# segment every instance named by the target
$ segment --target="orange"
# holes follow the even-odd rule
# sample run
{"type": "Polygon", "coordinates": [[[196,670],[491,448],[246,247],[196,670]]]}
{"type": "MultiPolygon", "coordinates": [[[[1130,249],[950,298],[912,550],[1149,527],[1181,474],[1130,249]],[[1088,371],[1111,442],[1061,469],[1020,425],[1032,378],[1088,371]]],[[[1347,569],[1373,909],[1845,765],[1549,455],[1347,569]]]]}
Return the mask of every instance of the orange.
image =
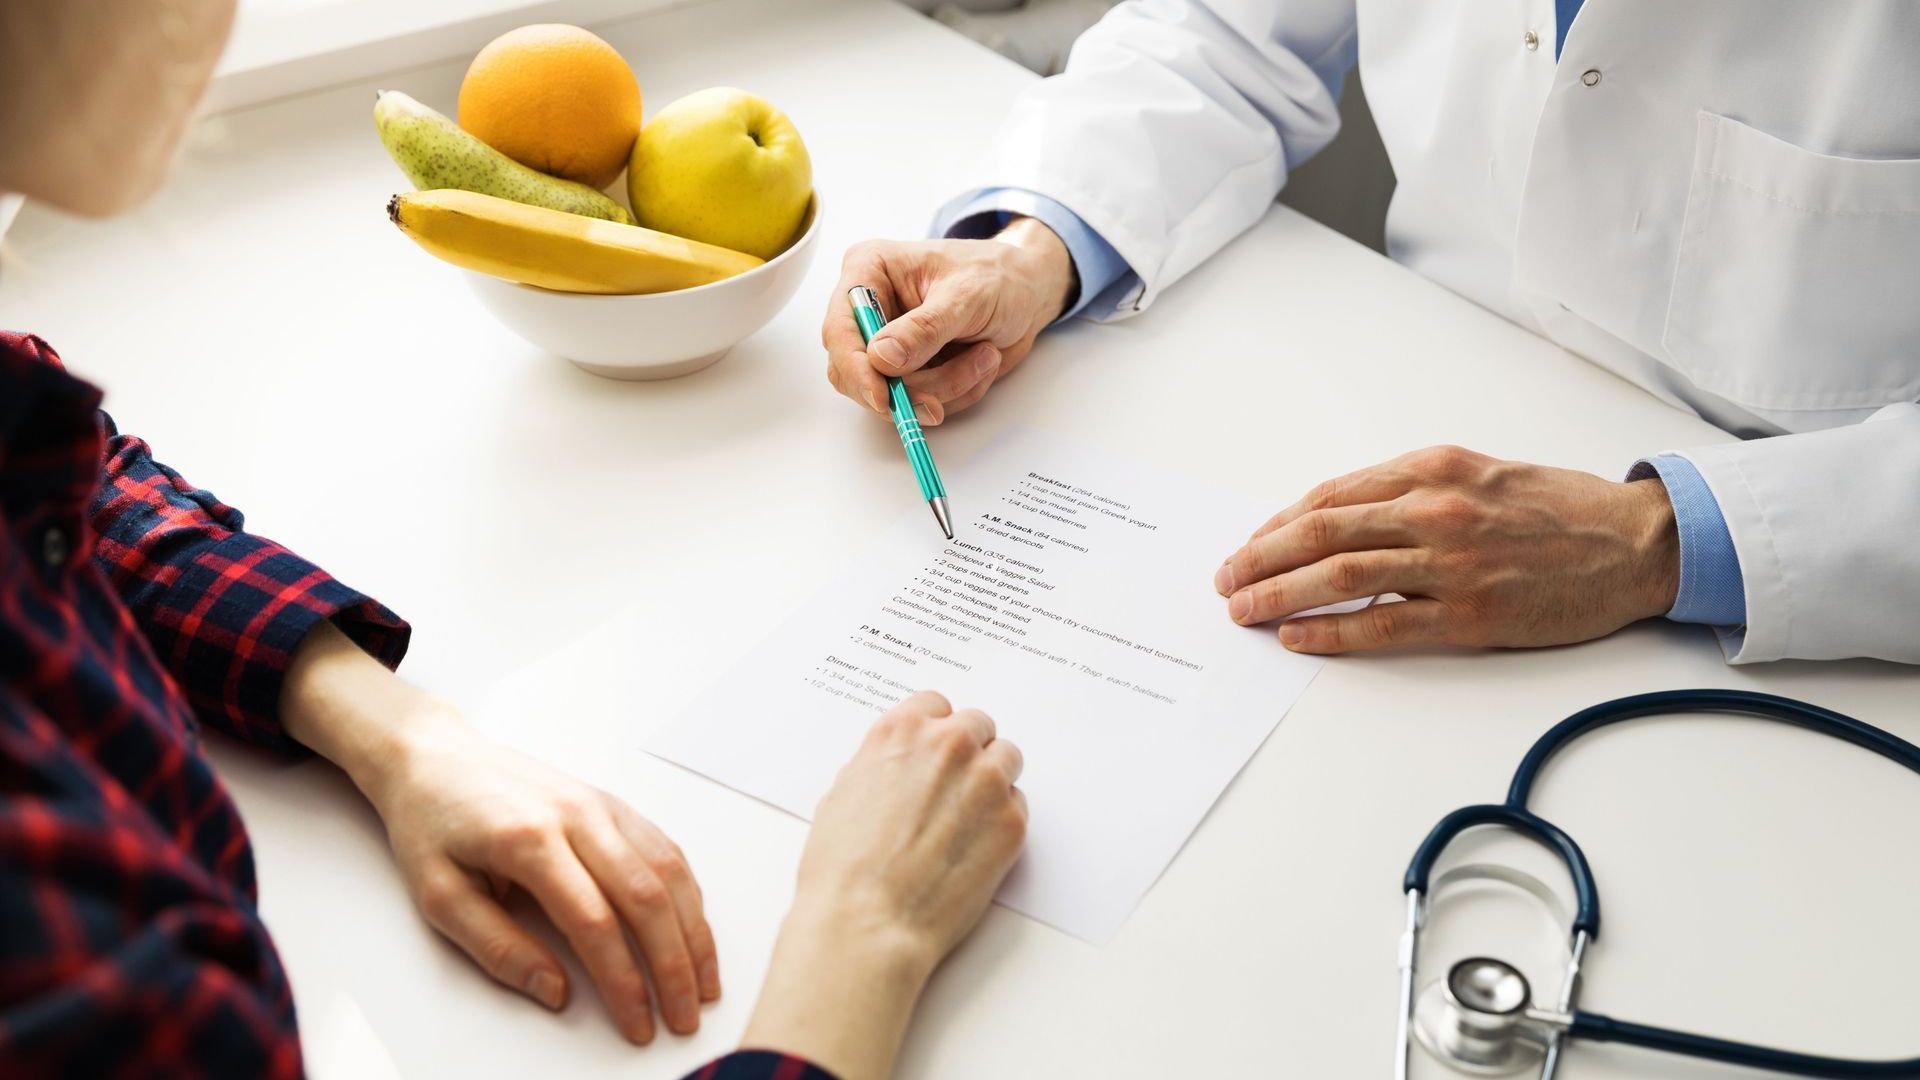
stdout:
{"type": "Polygon", "coordinates": [[[518,162],[536,170],[605,189],[625,167],[641,124],[642,102],[639,86],[630,66],[608,43],[586,30],[563,24],[536,24],[512,30],[489,43],[474,58],[460,86],[457,114],[460,127],[518,162]]]}

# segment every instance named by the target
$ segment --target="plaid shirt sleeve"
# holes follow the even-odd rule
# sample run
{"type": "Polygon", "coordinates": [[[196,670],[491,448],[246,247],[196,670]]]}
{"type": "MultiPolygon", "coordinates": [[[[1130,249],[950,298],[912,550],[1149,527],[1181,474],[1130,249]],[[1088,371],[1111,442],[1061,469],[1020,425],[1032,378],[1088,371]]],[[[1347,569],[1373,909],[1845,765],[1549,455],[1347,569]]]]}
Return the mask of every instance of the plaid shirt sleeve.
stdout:
{"type": "Polygon", "coordinates": [[[131,612],[166,670],[182,688],[200,720],[244,740],[293,754],[305,751],[279,727],[277,697],[294,650],[317,622],[329,618],[362,648],[391,668],[397,666],[406,650],[411,628],[392,612],[274,542],[243,530],[243,514],[154,460],[145,441],[119,433],[106,413],[99,414],[106,433],[101,486],[89,513],[98,538],[93,557],[131,612]]]}
{"type": "Polygon", "coordinates": [[[801,1058],[773,1051],[759,1050],[742,1050],[721,1057],[686,1075],[682,1080],[837,1080],[832,1074],[801,1058]]]}

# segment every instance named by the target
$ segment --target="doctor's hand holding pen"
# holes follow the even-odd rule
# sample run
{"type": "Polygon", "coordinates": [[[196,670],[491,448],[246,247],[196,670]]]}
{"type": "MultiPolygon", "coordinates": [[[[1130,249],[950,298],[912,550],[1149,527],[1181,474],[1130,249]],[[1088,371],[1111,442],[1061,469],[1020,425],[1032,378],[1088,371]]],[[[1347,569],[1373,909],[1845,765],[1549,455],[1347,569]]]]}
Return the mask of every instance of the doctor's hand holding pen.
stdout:
{"type": "Polygon", "coordinates": [[[1064,312],[1077,293],[1077,278],[1065,244],[1045,225],[1031,218],[1014,218],[995,238],[983,240],[871,241],[855,245],[846,253],[841,280],[832,292],[821,336],[828,355],[828,379],[841,394],[883,416],[889,414],[886,377],[901,378],[923,426],[933,426],[975,403],[1026,358],[1038,334],[1064,312]],[[869,345],[864,345],[850,309],[847,290],[863,285],[875,290],[890,320],[869,345]]]}

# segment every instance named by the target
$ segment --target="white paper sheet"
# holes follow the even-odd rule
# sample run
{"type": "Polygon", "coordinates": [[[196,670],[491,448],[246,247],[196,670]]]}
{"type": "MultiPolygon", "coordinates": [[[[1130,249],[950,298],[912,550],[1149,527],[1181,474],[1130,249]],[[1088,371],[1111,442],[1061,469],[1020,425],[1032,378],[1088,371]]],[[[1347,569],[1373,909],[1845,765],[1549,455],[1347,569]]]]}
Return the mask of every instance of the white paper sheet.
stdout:
{"type": "MultiPolygon", "coordinates": [[[[919,500],[850,570],[752,651],[738,669],[650,739],[649,751],[806,818],[878,714],[908,692],[937,688],[957,705],[984,708],[1025,753],[1030,819],[1028,849],[997,897],[1006,905],[1081,938],[1102,943],[1118,929],[1211,806],[1318,671],[1322,661],[1286,652],[1267,628],[1237,628],[1210,583],[1217,567],[1276,507],[1266,506],[1018,427],[947,476],[957,538],[949,543],[919,500]]],[[[914,498],[903,464],[903,501],[914,498]]]]}

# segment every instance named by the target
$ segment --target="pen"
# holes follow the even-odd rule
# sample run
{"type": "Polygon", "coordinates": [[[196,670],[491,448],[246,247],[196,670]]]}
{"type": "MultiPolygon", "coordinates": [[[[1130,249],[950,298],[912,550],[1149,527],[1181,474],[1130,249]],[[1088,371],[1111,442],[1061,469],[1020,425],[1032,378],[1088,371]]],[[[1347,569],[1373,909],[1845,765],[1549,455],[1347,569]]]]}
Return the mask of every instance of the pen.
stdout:
{"type": "MultiPolygon", "coordinates": [[[[904,385],[899,378],[887,377],[891,415],[922,493],[948,540],[954,537],[947,494],[928,447],[904,385]]],[[[865,286],[856,286],[848,291],[854,316],[864,342],[870,342],[887,321],[875,291],[865,286]]]]}

